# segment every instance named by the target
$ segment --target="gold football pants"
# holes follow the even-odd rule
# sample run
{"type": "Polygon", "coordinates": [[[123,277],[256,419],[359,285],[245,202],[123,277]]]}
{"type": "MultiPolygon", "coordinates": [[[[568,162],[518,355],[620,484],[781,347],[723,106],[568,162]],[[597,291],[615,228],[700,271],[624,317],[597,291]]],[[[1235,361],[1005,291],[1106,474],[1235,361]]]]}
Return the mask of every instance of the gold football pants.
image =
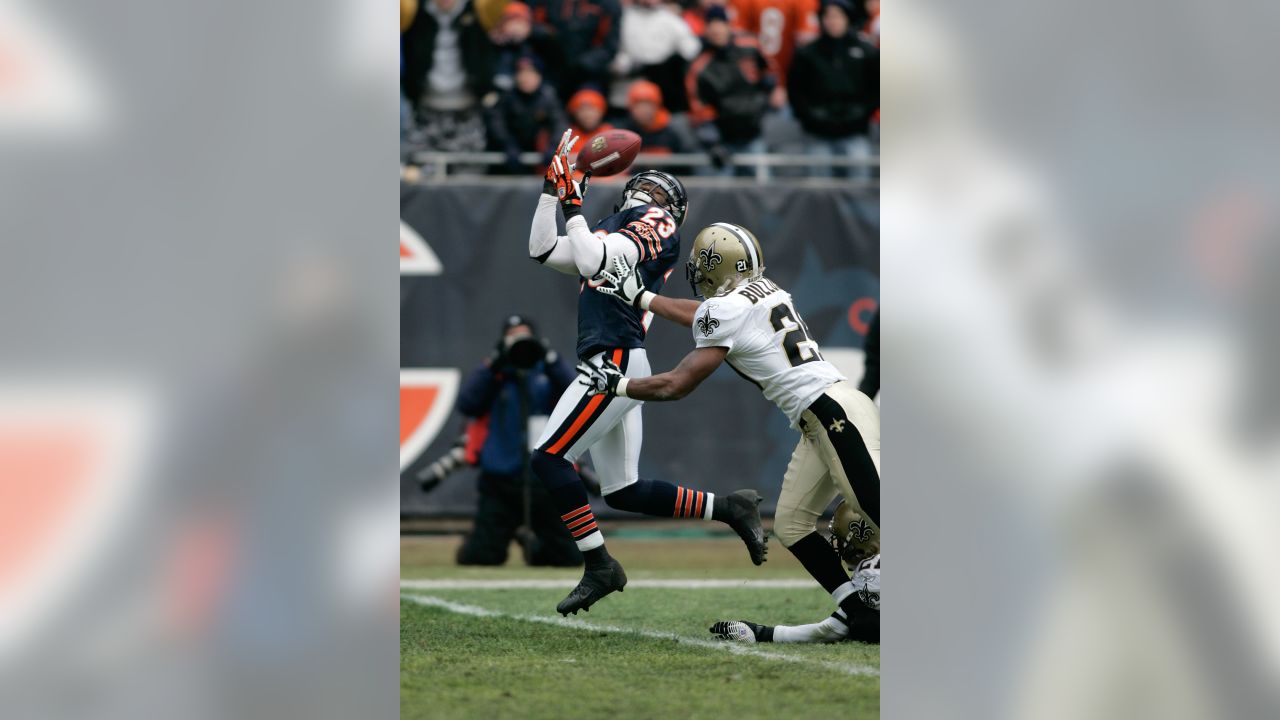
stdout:
{"type": "Polygon", "coordinates": [[[818,519],[838,492],[872,525],[875,544],[879,543],[879,495],[880,431],[879,410],[872,400],[846,380],[834,384],[803,413],[801,424],[802,436],[794,451],[785,474],[775,516],[774,533],[787,548],[816,529],[818,519]]]}

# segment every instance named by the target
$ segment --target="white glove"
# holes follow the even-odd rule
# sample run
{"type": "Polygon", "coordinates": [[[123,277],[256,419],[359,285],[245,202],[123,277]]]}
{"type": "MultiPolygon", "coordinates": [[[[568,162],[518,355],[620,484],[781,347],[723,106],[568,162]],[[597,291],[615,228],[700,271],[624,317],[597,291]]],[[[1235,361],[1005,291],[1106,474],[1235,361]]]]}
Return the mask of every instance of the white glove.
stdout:
{"type": "Polygon", "coordinates": [[[595,286],[595,290],[604,294],[609,295],[641,309],[648,310],[650,303],[655,294],[645,289],[639,272],[629,264],[625,257],[617,256],[612,259],[615,272],[603,271],[598,276],[606,281],[602,284],[595,286]]]}
{"type": "Polygon", "coordinates": [[[588,387],[591,394],[615,395],[625,397],[625,385],[626,381],[621,371],[616,364],[606,358],[598,367],[585,362],[578,363],[577,370],[580,376],[579,382],[588,387]]]}

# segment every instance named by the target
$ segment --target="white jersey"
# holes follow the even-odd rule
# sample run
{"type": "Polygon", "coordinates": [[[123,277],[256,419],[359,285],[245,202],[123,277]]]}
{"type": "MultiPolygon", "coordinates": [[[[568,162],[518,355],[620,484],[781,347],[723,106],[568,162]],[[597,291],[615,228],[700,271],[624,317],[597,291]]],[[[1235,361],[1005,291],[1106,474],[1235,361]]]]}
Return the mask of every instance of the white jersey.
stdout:
{"type": "Polygon", "coordinates": [[[766,397],[784,412],[794,428],[798,428],[801,414],[831,385],[846,378],[833,365],[823,359],[805,324],[793,307],[790,295],[768,279],[761,278],[723,295],[707,299],[697,309],[692,329],[696,347],[728,347],[727,361],[737,372],[758,386],[766,397]]]}

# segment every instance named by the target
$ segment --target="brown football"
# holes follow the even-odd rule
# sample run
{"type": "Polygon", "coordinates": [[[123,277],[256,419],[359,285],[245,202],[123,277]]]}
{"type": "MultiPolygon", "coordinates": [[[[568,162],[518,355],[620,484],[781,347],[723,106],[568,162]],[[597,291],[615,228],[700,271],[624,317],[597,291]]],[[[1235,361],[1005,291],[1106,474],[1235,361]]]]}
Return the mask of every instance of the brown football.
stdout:
{"type": "Polygon", "coordinates": [[[636,133],[621,129],[612,129],[595,135],[583,142],[576,161],[576,168],[584,172],[589,170],[593,176],[611,176],[625,171],[631,166],[640,150],[642,140],[636,133]]]}

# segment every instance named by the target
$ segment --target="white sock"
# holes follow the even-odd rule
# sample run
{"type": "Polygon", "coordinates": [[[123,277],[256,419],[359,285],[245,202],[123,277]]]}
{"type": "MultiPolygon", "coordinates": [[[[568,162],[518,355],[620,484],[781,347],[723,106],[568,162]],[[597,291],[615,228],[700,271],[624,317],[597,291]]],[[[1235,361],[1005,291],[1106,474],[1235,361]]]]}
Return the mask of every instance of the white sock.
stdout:
{"type": "Polygon", "coordinates": [[[831,592],[831,596],[838,607],[844,600],[855,592],[854,582],[850,581],[841,585],[831,592]]]}
{"type": "Polygon", "coordinates": [[[715,497],[713,492],[706,492],[706,501],[704,511],[704,520],[711,520],[713,516],[713,505],[715,497]]]}

